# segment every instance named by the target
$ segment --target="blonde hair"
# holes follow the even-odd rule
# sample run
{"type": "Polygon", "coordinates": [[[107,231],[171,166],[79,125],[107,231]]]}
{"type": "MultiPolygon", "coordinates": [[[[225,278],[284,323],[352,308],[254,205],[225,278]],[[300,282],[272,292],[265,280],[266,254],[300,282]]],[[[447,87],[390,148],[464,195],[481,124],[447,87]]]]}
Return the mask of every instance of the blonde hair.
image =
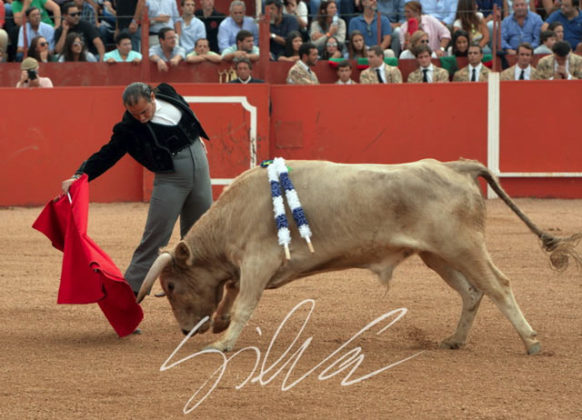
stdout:
{"type": "Polygon", "coordinates": [[[417,45],[424,36],[428,36],[429,35],[425,32],[421,30],[417,30],[411,35],[410,40],[410,49],[413,50],[411,49],[417,46],[417,45]]]}

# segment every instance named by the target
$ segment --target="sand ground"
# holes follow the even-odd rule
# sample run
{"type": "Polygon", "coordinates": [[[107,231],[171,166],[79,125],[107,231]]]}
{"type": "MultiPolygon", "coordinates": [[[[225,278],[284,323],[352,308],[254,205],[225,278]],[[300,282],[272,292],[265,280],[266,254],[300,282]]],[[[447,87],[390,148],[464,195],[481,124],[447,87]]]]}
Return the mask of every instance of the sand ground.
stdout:
{"type": "MultiPolygon", "coordinates": [[[[62,255],[44,237],[30,227],[41,208],[0,208],[0,243],[2,292],[0,296],[0,418],[13,419],[147,419],[199,418],[210,419],[267,419],[360,418],[582,419],[582,309],[582,273],[573,267],[563,274],[552,271],[534,235],[498,200],[488,201],[487,245],[495,263],[510,277],[518,303],[542,342],[542,354],[527,356],[516,332],[492,302],[485,297],[466,346],[456,351],[438,349],[438,343],[454,331],[462,305],[459,296],[415,256],[398,267],[388,293],[368,271],[352,270],[315,276],[266,293],[235,347],[247,349],[228,361],[221,377],[211,374],[224,363],[216,353],[187,358],[212,339],[209,335],[195,336],[183,345],[168,364],[184,360],[170,369],[160,370],[183,339],[165,298],[144,300],[143,334],[119,340],[96,305],[56,305],[62,255]],[[359,347],[362,362],[353,373],[339,366],[340,357],[359,347]],[[210,388],[204,388],[193,402],[187,403],[206,380],[217,385],[196,409],[184,415],[210,388]],[[358,335],[370,322],[393,311],[386,321],[358,335]],[[403,316],[380,335],[376,333],[398,314],[403,316]],[[301,357],[292,356],[306,341],[308,345],[301,357]],[[400,361],[397,365],[369,377],[364,376],[400,361]]],[[[124,271],[143,228],[147,206],[141,203],[91,204],[89,234],[124,271]]],[[[582,200],[545,200],[521,199],[517,203],[542,228],[561,235],[582,231],[582,200]]]]}

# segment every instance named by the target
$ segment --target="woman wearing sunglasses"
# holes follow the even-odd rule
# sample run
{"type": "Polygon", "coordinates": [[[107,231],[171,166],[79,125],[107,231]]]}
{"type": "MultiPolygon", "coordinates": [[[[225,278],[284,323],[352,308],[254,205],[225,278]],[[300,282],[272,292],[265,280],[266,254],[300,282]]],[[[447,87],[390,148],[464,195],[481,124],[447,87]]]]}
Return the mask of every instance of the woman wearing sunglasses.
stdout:
{"type": "Polygon", "coordinates": [[[96,57],[92,53],[88,51],[86,46],[82,39],[80,34],[73,32],[67,35],[63,49],[63,51],[58,58],[58,62],[97,62],[96,57]]]}
{"type": "Polygon", "coordinates": [[[53,62],[57,61],[55,56],[51,55],[49,43],[46,38],[42,36],[36,36],[32,40],[26,56],[34,58],[39,62],[45,63],[49,62],[53,62]]]}
{"type": "MultiPolygon", "coordinates": [[[[398,59],[415,59],[414,51],[418,46],[423,45],[429,45],[429,38],[427,33],[421,30],[418,30],[413,33],[410,38],[409,43],[409,49],[403,50],[398,59]]],[[[432,53],[431,58],[437,58],[437,56],[433,50],[432,53]]]]}

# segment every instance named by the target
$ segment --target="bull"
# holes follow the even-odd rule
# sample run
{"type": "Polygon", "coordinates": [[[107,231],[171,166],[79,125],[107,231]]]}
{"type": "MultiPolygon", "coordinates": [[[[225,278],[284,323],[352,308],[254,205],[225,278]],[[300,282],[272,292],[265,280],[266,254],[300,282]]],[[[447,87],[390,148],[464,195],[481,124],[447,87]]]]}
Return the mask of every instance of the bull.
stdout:
{"type": "Polygon", "coordinates": [[[542,349],[535,332],[524,317],[514,297],[509,280],[492,262],[485,245],[486,206],[477,179],[482,178],[541,241],[542,249],[547,252],[554,269],[565,269],[571,257],[580,265],[581,259],[575,248],[582,234],[559,238],[542,231],[523,213],[502,188],[493,173],[479,162],[467,160],[444,162],[428,159],[405,164],[341,164],[323,161],[288,161],[291,176],[309,222],[316,252],[312,254],[293,228],[291,247],[292,258],[288,261],[277,241],[269,183],[265,169],[258,167],[240,174],[174,249],[161,252],[147,275],[137,297],[140,302],[147,295],[158,277],[182,332],[187,335],[205,316],[210,318],[196,332],[225,332],[208,347],[224,351],[231,350],[258,303],[264,290],[278,288],[294,280],[322,272],[352,268],[366,268],[377,274],[381,283],[387,288],[396,266],[411,255],[418,254],[424,263],[442,277],[462,297],[462,311],[455,333],[441,342],[441,347],[455,349],[464,345],[484,294],[490,298],[516,329],[529,355],[542,349]]]}

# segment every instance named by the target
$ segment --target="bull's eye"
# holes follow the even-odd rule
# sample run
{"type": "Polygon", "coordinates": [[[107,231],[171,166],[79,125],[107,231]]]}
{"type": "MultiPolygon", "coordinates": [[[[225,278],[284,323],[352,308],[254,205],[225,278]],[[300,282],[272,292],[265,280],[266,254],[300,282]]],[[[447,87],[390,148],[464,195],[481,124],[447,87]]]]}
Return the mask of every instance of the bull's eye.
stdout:
{"type": "Polygon", "coordinates": [[[168,289],[170,292],[174,290],[174,284],[173,282],[169,282],[167,288],[168,286],[168,289]]]}

